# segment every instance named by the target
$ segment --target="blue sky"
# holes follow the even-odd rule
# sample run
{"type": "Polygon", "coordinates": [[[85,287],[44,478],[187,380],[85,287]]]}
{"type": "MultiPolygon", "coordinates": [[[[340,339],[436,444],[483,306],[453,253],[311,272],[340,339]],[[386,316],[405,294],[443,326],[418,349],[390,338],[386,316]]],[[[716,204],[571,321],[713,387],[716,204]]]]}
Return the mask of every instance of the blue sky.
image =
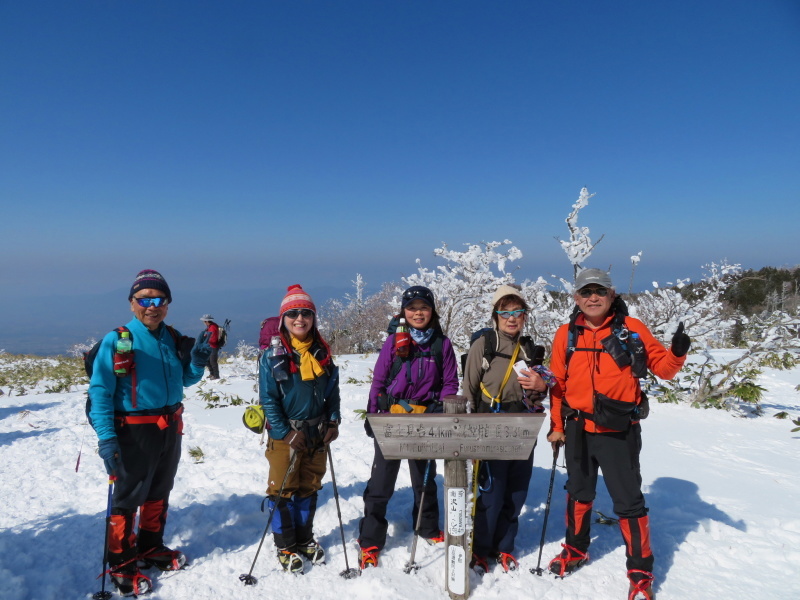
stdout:
{"type": "Polygon", "coordinates": [[[643,250],[636,285],[699,276],[701,264],[725,258],[752,268],[798,264],[800,176],[800,4],[794,0],[555,1],[263,1],[39,0],[0,2],[0,194],[4,227],[0,243],[0,283],[22,295],[100,293],[127,286],[140,268],[160,269],[175,288],[193,292],[287,286],[348,286],[358,271],[374,286],[414,271],[417,257],[432,268],[434,247],[509,238],[523,251],[521,278],[571,271],[554,237],[567,236],[564,220],[583,185],[597,194],[580,218],[596,238],[605,235],[589,266],[611,266],[628,282],[631,255],[643,250]]]}

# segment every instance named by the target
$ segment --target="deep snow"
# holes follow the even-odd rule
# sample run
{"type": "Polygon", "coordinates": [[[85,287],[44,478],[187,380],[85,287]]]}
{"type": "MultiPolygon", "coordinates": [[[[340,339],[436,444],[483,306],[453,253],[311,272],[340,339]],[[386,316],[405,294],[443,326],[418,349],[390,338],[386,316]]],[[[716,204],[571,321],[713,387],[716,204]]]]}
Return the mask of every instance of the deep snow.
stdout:
{"type": "MultiPolygon", "coordinates": [[[[790,433],[791,422],[771,417],[781,409],[800,416],[800,369],[784,372],[767,369],[758,382],[768,388],[762,418],[745,418],[714,410],[700,410],[681,405],[653,404],[650,418],[643,423],[642,465],[656,557],[656,588],[659,600],[800,598],[800,517],[796,514],[800,491],[797,462],[800,435],[790,433]]],[[[267,517],[260,510],[268,467],[258,437],[241,425],[242,406],[206,410],[194,387],[187,390],[184,454],[172,498],[166,538],[168,545],[182,548],[192,561],[189,569],[175,574],[155,574],[153,599],[281,598],[326,600],[387,598],[445,599],[443,547],[417,546],[418,573],[403,573],[412,540],[410,481],[403,467],[390,508],[389,538],[379,566],[350,581],[338,575],[346,567],[329,473],[320,496],[315,532],[328,553],[328,565],[307,567],[305,576],[291,576],[280,571],[269,534],[253,571],[259,584],[247,588],[238,579],[250,569],[267,517]],[[198,446],[205,458],[197,464],[187,452],[198,446]]],[[[0,398],[0,566],[1,596],[7,600],[88,598],[99,589],[107,482],[92,430],[84,426],[83,391],[0,398]],[[77,474],[75,464],[83,435],[83,457],[77,474]]],[[[536,564],[552,456],[542,431],[533,476],[516,546],[522,570],[512,574],[494,572],[482,578],[471,575],[472,598],[625,599],[627,590],[622,541],[616,526],[593,525],[590,564],[566,580],[531,575],[528,570],[536,564]]],[[[371,444],[353,410],[366,407],[367,382],[377,355],[340,357],[344,422],[333,453],[350,565],[357,565],[356,535],[372,456],[371,444]]],[[[558,468],[542,565],[560,550],[563,532],[565,470],[558,468]]],[[[221,364],[224,381],[212,387],[248,400],[255,398],[253,363],[221,364]]],[[[595,509],[613,515],[605,488],[600,484],[595,509]]]]}

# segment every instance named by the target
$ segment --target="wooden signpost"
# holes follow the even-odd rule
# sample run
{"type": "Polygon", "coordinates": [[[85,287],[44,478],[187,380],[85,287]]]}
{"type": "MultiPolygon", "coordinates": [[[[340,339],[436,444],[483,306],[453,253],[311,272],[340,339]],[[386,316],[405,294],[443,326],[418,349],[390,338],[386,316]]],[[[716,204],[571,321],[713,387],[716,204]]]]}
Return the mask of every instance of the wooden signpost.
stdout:
{"type": "Polygon", "coordinates": [[[468,490],[466,461],[471,459],[486,460],[524,460],[530,456],[545,418],[544,413],[478,413],[466,414],[466,398],[462,396],[446,396],[443,400],[444,414],[371,414],[367,417],[385,459],[443,459],[445,466],[444,476],[446,589],[453,600],[465,600],[469,595],[468,565],[470,560],[467,525],[467,506],[468,490]]]}

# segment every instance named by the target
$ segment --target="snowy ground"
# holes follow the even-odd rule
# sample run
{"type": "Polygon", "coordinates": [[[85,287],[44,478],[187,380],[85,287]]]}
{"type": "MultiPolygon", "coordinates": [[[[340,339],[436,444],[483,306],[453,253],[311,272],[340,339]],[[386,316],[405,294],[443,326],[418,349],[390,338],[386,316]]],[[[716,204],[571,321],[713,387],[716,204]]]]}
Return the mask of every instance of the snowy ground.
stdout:
{"type": "MultiPolygon", "coordinates": [[[[650,512],[659,600],[800,598],[800,517],[797,512],[800,490],[797,463],[800,434],[790,434],[791,422],[772,418],[780,409],[800,417],[800,368],[789,372],[766,370],[759,382],[768,388],[763,418],[740,418],[720,411],[656,404],[644,425],[643,475],[650,512]]],[[[402,572],[411,545],[410,492],[407,470],[403,468],[390,509],[389,540],[379,566],[350,581],[338,576],[346,566],[330,479],[321,491],[316,523],[316,535],[328,552],[328,565],[309,568],[302,578],[280,572],[269,535],[253,571],[259,584],[246,588],[238,577],[250,569],[267,517],[261,510],[267,467],[259,437],[241,426],[242,407],[206,410],[194,387],[188,390],[184,455],[172,497],[166,542],[185,551],[192,563],[188,571],[154,576],[154,599],[284,598],[325,600],[386,598],[445,599],[443,546],[418,545],[417,556],[423,567],[413,575],[402,572]],[[193,446],[202,449],[204,461],[197,464],[187,453],[193,446]]],[[[107,482],[92,431],[84,427],[83,390],[66,394],[38,394],[0,399],[0,579],[5,600],[88,598],[99,589],[107,482]],[[74,468],[83,435],[83,456],[79,472],[74,468]]],[[[590,564],[566,580],[531,575],[528,570],[536,565],[552,455],[543,442],[536,453],[533,479],[516,546],[522,570],[512,574],[494,572],[481,579],[471,575],[472,598],[620,599],[627,597],[623,547],[617,527],[594,525],[590,564]]],[[[372,357],[342,356],[343,431],[333,450],[350,567],[357,565],[356,535],[363,504],[361,499],[371,464],[371,444],[353,410],[365,407],[372,357]]],[[[558,468],[542,563],[557,553],[563,534],[565,470],[558,468]]],[[[222,365],[223,382],[215,388],[248,400],[256,397],[250,365],[222,365]]],[[[609,499],[602,485],[595,507],[612,516],[609,499]]]]}

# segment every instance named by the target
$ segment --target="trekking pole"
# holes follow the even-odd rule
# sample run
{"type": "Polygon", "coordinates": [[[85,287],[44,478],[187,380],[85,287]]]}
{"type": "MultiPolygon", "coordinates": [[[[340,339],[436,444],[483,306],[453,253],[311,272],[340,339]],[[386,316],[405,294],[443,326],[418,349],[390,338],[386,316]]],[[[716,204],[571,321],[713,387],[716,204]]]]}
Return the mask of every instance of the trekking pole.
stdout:
{"type": "Polygon", "coordinates": [[[336,482],[335,474],[330,444],[326,446],[330,468],[335,501],[336,505],[344,554],[346,569],[339,574],[346,579],[351,579],[361,575],[361,570],[349,567],[345,537],[341,513],[340,508],[338,490],[336,482]]]}
{"type": "Polygon", "coordinates": [[[541,567],[541,560],[547,525],[553,489],[557,460],[560,448],[560,445],[556,444],[553,453],[553,462],[552,466],[548,493],[544,517],[542,534],[541,538],[537,564],[537,568],[531,568],[530,572],[542,577],[543,571],[541,567]]]}
{"type": "Polygon", "coordinates": [[[295,460],[297,455],[295,450],[291,448],[289,466],[285,474],[276,500],[270,512],[266,526],[263,533],[252,564],[249,573],[240,575],[238,579],[246,585],[255,585],[258,581],[252,574],[256,561],[274,516],[278,504],[282,496],[283,491],[289,475],[294,470],[295,460]]]}
{"type": "Polygon", "coordinates": [[[406,574],[419,569],[419,565],[416,565],[414,561],[418,538],[418,534],[421,523],[421,519],[423,510],[423,506],[430,470],[432,459],[427,461],[423,482],[423,489],[420,498],[417,517],[414,532],[411,550],[410,554],[410,558],[404,569],[406,574]]]}
{"type": "Polygon", "coordinates": [[[97,592],[92,596],[93,600],[109,600],[112,596],[111,592],[105,590],[105,585],[108,561],[108,540],[110,525],[114,482],[116,477],[110,474],[109,479],[107,505],[105,523],[105,534],[103,542],[103,561],[101,573],[99,577],[102,578],[101,591],[97,592]]]}

